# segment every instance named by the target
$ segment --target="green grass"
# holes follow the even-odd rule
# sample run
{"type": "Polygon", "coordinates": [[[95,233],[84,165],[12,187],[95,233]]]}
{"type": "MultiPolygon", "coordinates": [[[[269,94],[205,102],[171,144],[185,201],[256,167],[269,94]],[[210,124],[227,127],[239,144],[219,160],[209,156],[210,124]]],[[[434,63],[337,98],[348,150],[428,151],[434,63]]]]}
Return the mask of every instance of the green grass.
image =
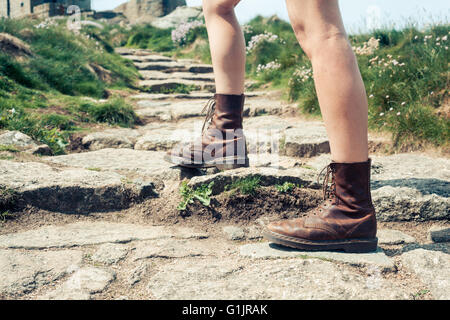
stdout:
{"type": "Polygon", "coordinates": [[[80,98],[86,96],[96,99],[105,98],[108,89],[117,89],[121,90],[134,89],[139,76],[132,62],[114,53],[114,46],[124,46],[129,36],[126,30],[118,26],[105,25],[103,29],[85,25],[78,36],[66,28],[66,19],[57,20],[56,24],[45,28],[34,27],[42,20],[28,19],[0,19],[0,31],[10,34],[20,39],[28,45],[34,55],[25,59],[18,59],[5,53],[0,50],[0,129],[18,130],[38,141],[49,145],[55,154],[63,154],[71,134],[81,128],[84,124],[96,122],[127,127],[132,126],[140,121],[128,104],[123,99],[112,97],[105,103],[92,103],[80,98]],[[92,66],[97,66],[107,70],[109,78],[102,80],[101,76],[93,71],[92,66]]]}
{"type": "Polygon", "coordinates": [[[236,192],[238,192],[244,195],[250,195],[255,194],[257,190],[261,187],[261,177],[257,175],[255,176],[254,176],[243,178],[238,179],[225,187],[225,191],[230,191],[232,195],[236,192]]]}
{"type": "Polygon", "coordinates": [[[4,151],[9,152],[11,152],[16,153],[21,151],[15,147],[11,145],[0,145],[0,152],[4,151]]]}
{"type": "Polygon", "coordinates": [[[177,207],[177,210],[182,211],[186,210],[188,204],[193,204],[196,199],[203,205],[207,207],[210,206],[211,197],[210,197],[212,193],[212,189],[214,182],[212,182],[207,185],[203,185],[195,189],[189,186],[187,181],[183,181],[180,187],[179,191],[182,199],[177,207]]]}
{"type": "MultiPolygon", "coordinates": [[[[369,99],[369,125],[371,130],[391,133],[394,147],[399,148],[410,145],[428,145],[448,147],[450,130],[449,118],[438,115],[438,109],[448,97],[449,79],[449,50],[450,24],[429,26],[427,30],[420,30],[413,25],[400,30],[389,28],[382,28],[367,34],[350,35],[350,42],[353,47],[360,48],[371,38],[379,39],[379,47],[372,52],[357,52],[357,58],[369,99]],[[430,39],[424,41],[425,36],[430,39]]],[[[243,27],[247,47],[254,36],[264,34],[277,36],[276,40],[265,40],[258,43],[247,55],[246,71],[248,76],[256,81],[261,85],[269,83],[272,88],[281,89],[286,93],[285,98],[298,104],[299,108],[303,113],[321,117],[312,74],[306,71],[311,68],[310,62],[300,47],[290,24],[280,19],[256,17],[243,27]],[[261,67],[276,61],[278,67],[261,71],[261,67]]],[[[183,45],[167,44],[171,41],[170,30],[156,31],[146,25],[131,30],[128,45],[149,48],[157,48],[156,41],[160,41],[166,54],[178,57],[200,59],[207,64],[211,61],[205,26],[190,30],[183,45]],[[156,32],[147,43],[145,35],[156,32]]]]}

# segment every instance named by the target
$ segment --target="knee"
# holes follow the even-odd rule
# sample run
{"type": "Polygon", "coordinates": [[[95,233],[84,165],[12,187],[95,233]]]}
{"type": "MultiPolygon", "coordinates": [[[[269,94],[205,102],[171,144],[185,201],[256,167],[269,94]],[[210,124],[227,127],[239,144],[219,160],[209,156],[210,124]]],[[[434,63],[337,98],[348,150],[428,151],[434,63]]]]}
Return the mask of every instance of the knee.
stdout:
{"type": "Polygon", "coordinates": [[[300,23],[293,25],[293,28],[297,39],[306,55],[311,59],[325,50],[332,51],[333,49],[338,47],[341,48],[342,44],[350,46],[345,31],[335,28],[319,29],[315,30],[314,28],[306,28],[304,24],[300,23]]]}
{"type": "Polygon", "coordinates": [[[231,13],[234,9],[234,7],[241,1],[239,0],[203,0],[203,11],[205,15],[218,14],[223,15],[231,13]]]}

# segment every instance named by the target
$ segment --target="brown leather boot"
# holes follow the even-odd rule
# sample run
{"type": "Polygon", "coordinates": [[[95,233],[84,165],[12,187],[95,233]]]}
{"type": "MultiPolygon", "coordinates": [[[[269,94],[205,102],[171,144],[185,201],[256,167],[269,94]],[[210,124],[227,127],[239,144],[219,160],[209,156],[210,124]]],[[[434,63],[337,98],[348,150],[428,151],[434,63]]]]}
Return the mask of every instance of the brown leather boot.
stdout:
{"type": "Polygon", "coordinates": [[[202,130],[202,138],[196,143],[191,143],[178,146],[167,153],[165,160],[174,164],[186,167],[195,168],[201,168],[216,167],[221,170],[249,166],[249,160],[247,154],[246,141],[243,132],[243,111],[245,95],[238,95],[216,94],[206,105],[203,112],[208,112],[202,130]]]}
{"type": "Polygon", "coordinates": [[[347,252],[368,252],[376,250],[378,239],[376,238],[377,226],[375,212],[370,193],[370,178],[371,158],[367,162],[355,163],[337,163],[333,162],[326,167],[327,173],[324,182],[324,203],[312,211],[305,217],[292,220],[280,221],[269,224],[264,235],[267,239],[275,243],[303,250],[343,250],[347,252]],[[328,188],[328,181],[331,173],[332,178],[331,189],[328,188]]]}

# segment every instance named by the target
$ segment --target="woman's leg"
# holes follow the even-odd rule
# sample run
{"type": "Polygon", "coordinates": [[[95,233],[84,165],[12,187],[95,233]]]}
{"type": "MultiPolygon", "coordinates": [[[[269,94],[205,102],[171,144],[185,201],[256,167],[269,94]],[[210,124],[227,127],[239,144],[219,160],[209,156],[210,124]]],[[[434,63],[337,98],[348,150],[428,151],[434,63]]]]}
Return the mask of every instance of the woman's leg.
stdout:
{"type": "Polygon", "coordinates": [[[378,241],[376,237],[377,227],[376,217],[370,193],[370,175],[371,161],[368,157],[367,136],[368,109],[365,90],[355,57],[347,39],[340,14],[337,0],[287,0],[288,9],[294,30],[300,43],[312,62],[317,93],[321,109],[329,136],[333,163],[328,164],[324,187],[324,203],[302,218],[274,222],[268,225],[265,237],[275,243],[304,250],[343,250],[347,252],[367,252],[376,250],[378,241]],[[330,188],[327,184],[330,174],[332,183],[330,188]]]}
{"type": "Polygon", "coordinates": [[[216,92],[220,94],[241,94],[244,92],[245,60],[246,57],[244,36],[234,12],[234,8],[240,0],[203,0],[203,8],[208,34],[216,84],[216,92]]]}
{"type": "Polygon", "coordinates": [[[368,111],[367,97],[356,59],[348,40],[343,24],[337,0],[286,0],[289,15],[294,31],[301,46],[310,59],[313,67],[316,89],[321,110],[329,138],[332,158],[336,162],[357,162],[368,161],[368,143],[367,139],[368,111]]]}

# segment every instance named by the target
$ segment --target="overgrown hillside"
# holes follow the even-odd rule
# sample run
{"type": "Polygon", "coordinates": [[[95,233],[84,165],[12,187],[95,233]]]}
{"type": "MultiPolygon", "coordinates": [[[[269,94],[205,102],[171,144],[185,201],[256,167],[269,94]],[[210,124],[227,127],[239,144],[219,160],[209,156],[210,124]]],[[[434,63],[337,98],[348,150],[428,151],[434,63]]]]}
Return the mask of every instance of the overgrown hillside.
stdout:
{"type": "MultiPolygon", "coordinates": [[[[412,27],[401,30],[387,29],[377,30],[372,33],[350,36],[366,86],[369,99],[369,119],[371,130],[391,132],[396,148],[410,145],[421,145],[448,146],[450,129],[449,122],[450,115],[448,101],[449,75],[449,47],[450,25],[435,25],[426,30],[422,30],[412,27]]],[[[269,19],[258,17],[243,26],[247,48],[247,72],[250,77],[257,80],[260,85],[268,85],[275,88],[286,89],[286,98],[298,102],[299,108],[307,114],[320,115],[313,82],[313,75],[309,61],[297,43],[290,24],[275,17],[269,19]]],[[[162,30],[147,26],[134,27],[128,40],[127,46],[151,49],[180,57],[195,57],[207,62],[211,62],[206,29],[202,21],[192,21],[181,25],[176,30],[162,30]]]]}
{"type": "Polygon", "coordinates": [[[119,31],[111,32],[111,28],[105,27],[101,29],[95,26],[84,26],[79,34],[68,29],[65,19],[40,21],[29,19],[18,20],[0,19],[0,129],[18,130],[41,142],[49,145],[55,153],[63,153],[70,134],[92,123],[101,122],[126,126],[132,125],[137,119],[132,109],[120,98],[111,93],[133,87],[139,75],[131,62],[114,53],[113,42],[113,34],[119,31]]]}

